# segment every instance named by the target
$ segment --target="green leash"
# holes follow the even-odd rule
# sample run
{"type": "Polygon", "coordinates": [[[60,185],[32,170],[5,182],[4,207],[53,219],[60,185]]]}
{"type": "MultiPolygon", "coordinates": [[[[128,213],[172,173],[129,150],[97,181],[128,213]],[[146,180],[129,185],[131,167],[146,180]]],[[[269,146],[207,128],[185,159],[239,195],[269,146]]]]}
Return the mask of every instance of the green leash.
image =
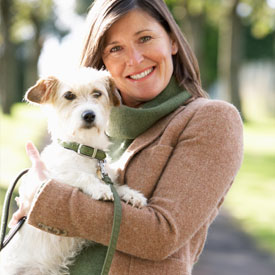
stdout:
{"type": "Polygon", "coordinates": [[[111,236],[106,254],[103,266],[101,271],[101,275],[108,275],[111,266],[112,260],[114,255],[119,233],[122,216],[122,208],[120,198],[114,186],[112,181],[108,175],[105,170],[105,161],[106,155],[104,151],[88,146],[74,142],[69,142],[58,140],[59,145],[60,145],[66,149],[74,151],[79,154],[88,157],[93,158],[98,160],[99,165],[101,174],[101,178],[106,184],[110,185],[110,187],[114,197],[114,215],[111,236]]]}
{"type": "Polygon", "coordinates": [[[118,238],[122,216],[122,208],[120,198],[113,184],[113,183],[108,175],[105,171],[104,166],[105,162],[104,161],[100,161],[99,163],[101,171],[102,176],[102,180],[107,184],[109,184],[114,196],[114,214],[112,230],[111,237],[109,243],[108,249],[106,254],[104,263],[102,268],[101,275],[108,275],[110,269],[116,246],[118,238]]]}

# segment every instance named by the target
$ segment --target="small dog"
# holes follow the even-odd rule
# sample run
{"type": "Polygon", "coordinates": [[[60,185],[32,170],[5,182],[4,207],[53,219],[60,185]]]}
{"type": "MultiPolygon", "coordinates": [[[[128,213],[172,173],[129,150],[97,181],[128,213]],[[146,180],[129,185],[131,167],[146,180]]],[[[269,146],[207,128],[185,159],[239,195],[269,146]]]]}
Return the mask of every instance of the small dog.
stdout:
{"type": "MultiPolygon", "coordinates": [[[[50,174],[49,178],[78,188],[96,200],[113,200],[113,195],[109,185],[103,183],[97,176],[98,160],[94,158],[84,156],[61,146],[61,142],[73,142],[106,151],[109,145],[108,138],[105,133],[111,106],[119,105],[120,101],[113,80],[106,71],[100,71],[90,68],[80,68],[67,77],[48,77],[40,80],[26,92],[25,99],[29,102],[45,106],[48,116],[48,126],[53,142],[43,150],[41,156],[50,174]]],[[[1,253],[0,275],[53,275],[68,274],[68,266],[73,263],[75,256],[90,242],[84,239],[59,236],[42,231],[25,223],[24,225],[5,249],[1,253]]],[[[142,194],[124,185],[114,184],[121,199],[137,207],[146,206],[146,199],[142,194]]],[[[36,184],[32,174],[28,173],[20,187],[19,192],[22,199],[30,196],[31,185],[36,184]]],[[[108,173],[115,183],[115,174],[109,168],[108,173]]]]}

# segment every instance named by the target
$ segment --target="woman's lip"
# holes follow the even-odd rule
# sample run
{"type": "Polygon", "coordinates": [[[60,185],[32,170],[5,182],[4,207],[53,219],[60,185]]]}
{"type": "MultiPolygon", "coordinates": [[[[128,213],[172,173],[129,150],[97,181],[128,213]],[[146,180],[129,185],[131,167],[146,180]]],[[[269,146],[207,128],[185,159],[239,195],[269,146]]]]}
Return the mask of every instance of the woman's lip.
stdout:
{"type": "Polygon", "coordinates": [[[149,66],[151,67],[148,67],[140,71],[129,74],[128,77],[131,77],[129,76],[140,74],[146,71],[147,70],[151,69],[153,66],[149,66]]]}
{"type": "Polygon", "coordinates": [[[151,75],[154,71],[156,67],[154,66],[150,66],[152,67],[149,67],[141,71],[137,72],[134,73],[127,76],[125,77],[131,80],[136,81],[144,79],[151,75]],[[149,70],[152,69],[152,71],[147,75],[146,76],[139,79],[134,79],[130,77],[133,76],[141,74],[147,71],[148,70],[149,70]]]}

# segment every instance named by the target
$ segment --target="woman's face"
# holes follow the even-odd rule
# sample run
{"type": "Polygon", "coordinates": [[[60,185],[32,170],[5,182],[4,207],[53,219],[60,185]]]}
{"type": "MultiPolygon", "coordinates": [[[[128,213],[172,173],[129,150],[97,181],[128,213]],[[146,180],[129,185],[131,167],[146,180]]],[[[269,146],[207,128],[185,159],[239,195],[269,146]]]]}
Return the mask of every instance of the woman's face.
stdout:
{"type": "Polygon", "coordinates": [[[106,33],[106,45],[102,56],[104,64],[114,79],[116,86],[120,91],[125,104],[132,107],[137,107],[142,103],[150,100],[157,96],[168,84],[173,72],[173,66],[172,55],[176,54],[178,50],[177,44],[168,34],[161,24],[147,13],[138,9],[128,13],[115,23],[112,26],[106,33]]]}

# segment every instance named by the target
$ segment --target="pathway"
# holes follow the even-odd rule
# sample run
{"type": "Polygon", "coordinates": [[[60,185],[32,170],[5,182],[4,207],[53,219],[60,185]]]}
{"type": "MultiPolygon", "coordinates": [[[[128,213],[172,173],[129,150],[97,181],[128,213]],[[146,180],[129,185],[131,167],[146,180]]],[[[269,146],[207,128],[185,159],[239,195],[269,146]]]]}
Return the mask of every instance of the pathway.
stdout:
{"type": "Polygon", "coordinates": [[[273,257],[267,253],[262,251],[256,247],[255,243],[252,238],[243,232],[231,216],[223,210],[211,226],[209,232],[205,248],[198,263],[194,267],[192,275],[275,275],[275,257],[273,254],[273,257]]]}

